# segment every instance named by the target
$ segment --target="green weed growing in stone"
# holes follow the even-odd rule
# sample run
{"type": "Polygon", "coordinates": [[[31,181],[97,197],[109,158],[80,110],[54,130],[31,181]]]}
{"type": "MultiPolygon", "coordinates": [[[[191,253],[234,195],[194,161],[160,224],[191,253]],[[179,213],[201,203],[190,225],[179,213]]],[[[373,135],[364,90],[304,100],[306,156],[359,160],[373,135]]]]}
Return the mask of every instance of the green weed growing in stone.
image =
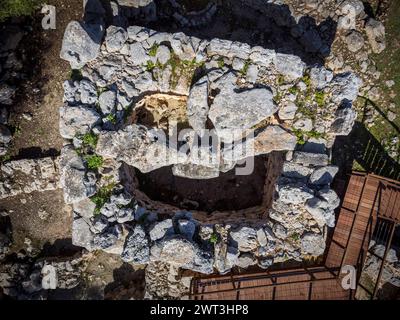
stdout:
{"type": "Polygon", "coordinates": [[[98,155],[94,154],[95,155],[88,155],[84,157],[84,158],[87,163],[88,169],[92,170],[96,170],[102,167],[104,161],[102,157],[98,155]]]}
{"type": "Polygon", "coordinates": [[[91,200],[96,206],[94,213],[99,214],[101,209],[110,198],[112,194],[115,185],[116,184],[112,183],[99,189],[97,193],[89,199],[91,199],[91,200]]]}

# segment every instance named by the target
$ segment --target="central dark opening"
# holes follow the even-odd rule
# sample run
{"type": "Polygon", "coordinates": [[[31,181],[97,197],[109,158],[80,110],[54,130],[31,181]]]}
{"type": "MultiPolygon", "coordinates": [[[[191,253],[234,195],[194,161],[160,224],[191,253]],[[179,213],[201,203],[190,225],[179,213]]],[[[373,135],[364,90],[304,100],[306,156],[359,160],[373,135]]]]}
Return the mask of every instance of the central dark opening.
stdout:
{"type": "Polygon", "coordinates": [[[235,168],[225,174],[221,172],[218,178],[203,180],[191,179],[173,176],[172,167],[165,167],[145,174],[136,169],[136,176],[139,182],[139,188],[143,192],[151,199],[172,205],[183,209],[204,211],[210,213],[214,211],[235,211],[262,205],[264,197],[264,185],[266,181],[268,155],[259,156],[254,159],[254,170],[252,174],[243,176],[236,175],[235,168]]]}

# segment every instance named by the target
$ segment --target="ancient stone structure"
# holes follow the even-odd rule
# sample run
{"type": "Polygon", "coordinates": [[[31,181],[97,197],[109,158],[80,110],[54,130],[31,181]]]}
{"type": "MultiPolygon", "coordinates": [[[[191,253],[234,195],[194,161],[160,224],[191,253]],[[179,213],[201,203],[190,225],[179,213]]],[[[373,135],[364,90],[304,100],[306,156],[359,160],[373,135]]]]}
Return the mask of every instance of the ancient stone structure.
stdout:
{"type": "MultiPolygon", "coordinates": [[[[273,264],[290,260],[301,260],[322,255],[325,248],[327,228],[335,225],[334,211],[340,200],[330,186],[338,168],[330,165],[329,151],[337,135],[348,135],[356,116],[352,106],[362,81],[352,72],[336,73],[318,64],[309,65],[296,55],[234,41],[219,39],[205,40],[181,33],[165,33],[138,26],[111,26],[106,29],[103,43],[96,40],[104,37],[100,27],[90,38],[95,42],[86,49],[78,46],[93,30],[81,24],[79,34],[72,29],[78,22],[71,22],[65,33],[62,56],[71,62],[71,68],[81,67],[81,77],[65,82],[65,104],[60,110],[60,132],[70,144],[63,148],[60,165],[61,179],[66,201],[74,206],[73,243],[91,250],[100,249],[121,255],[123,260],[134,264],[169,263],[176,267],[203,273],[225,273],[234,267],[246,268],[254,264],[266,269],[273,264]],[[173,174],[184,178],[209,179],[234,169],[236,164],[248,157],[250,151],[253,156],[284,151],[286,159],[282,166],[266,177],[266,198],[262,206],[236,212],[212,212],[190,211],[153,201],[138,189],[134,167],[145,173],[171,165],[173,174]],[[212,127],[214,143],[199,145],[195,142],[212,127]],[[177,135],[187,129],[177,144],[171,137],[171,128],[177,127],[177,135]],[[102,165],[94,168],[92,159],[101,159],[102,165]]],[[[322,53],[327,49],[319,46],[318,50],[322,53]]]]}

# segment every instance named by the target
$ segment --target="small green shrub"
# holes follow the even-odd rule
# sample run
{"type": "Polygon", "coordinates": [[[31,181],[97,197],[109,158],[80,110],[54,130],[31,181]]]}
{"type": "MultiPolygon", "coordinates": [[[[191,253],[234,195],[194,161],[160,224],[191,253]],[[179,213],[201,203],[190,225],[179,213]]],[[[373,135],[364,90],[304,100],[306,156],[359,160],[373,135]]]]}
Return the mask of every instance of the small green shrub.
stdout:
{"type": "Polygon", "coordinates": [[[277,82],[280,87],[282,85],[285,84],[285,79],[283,75],[279,75],[277,79],[277,82]]]}
{"type": "Polygon", "coordinates": [[[82,139],[83,143],[85,146],[89,146],[95,149],[97,145],[98,139],[97,135],[96,135],[92,132],[83,135],[82,139]]]}
{"type": "Polygon", "coordinates": [[[313,138],[317,139],[324,138],[325,135],[322,133],[318,132],[314,130],[307,132],[307,136],[310,138],[313,138]]]}
{"type": "Polygon", "coordinates": [[[323,107],[325,103],[325,93],[322,91],[317,91],[315,94],[315,100],[317,103],[319,107],[323,107]]]}
{"type": "Polygon", "coordinates": [[[112,183],[99,189],[97,193],[89,199],[91,199],[91,200],[96,206],[94,213],[99,214],[101,209],[110,198],[112,194],[115,184],[112,183]]]}
{"type": "Polygon", "coordinates": [[[96,170],[101,167],[102,167],[103,163],[104,162],[102,157],[98,155],[88,155],[83,158],[86,160],[88,168],[91,170],[96,170]]]}
{"type": "Polygon", "coordinates": [[[116,116],[113,114],[109,114],[105,119],[113,124],[116,124],[117,122],[116,116]]]}
{"type": "Polygon", "coordinates": [[[209,240],[211,242],[209,243],[216,244],[218,240],[218,235],[215,233],[213,233],[210,238],[209,240]]]}
{"type": "Polygon", "coordinates": [[[156,65],[153,61],[149,60],[148,62],[147,60],[146,67],[146,71],[150,71],[149,72],[153,70],[156,66],[156,65]]]}
{"type": "Polygon", "coordinates": [[[32,15],[37,8],[41,5],[39,0],[0,0],[0,21],[3,21],[8,18],[12,17],[32,15]]]}
{"type": "Polygon", "coordinates": [[[220,57],[217,62],[218,63],[218,67],[221,69],[224,68],[225,64],[224,59],[221,57],[220,57]]]}
{"type": "Polygon", "coordinates": [[[298,90],[297,86],[294,86],[290,88],[289,91],[291,94],[296,95],[298,94],[298,90]]]}
{"type": "Polygon", "coordinates": [[[251,64],[250,60],[247,60],[244,65],[241,71],[242,76],[243,75],[246,75],[248,71],[249,65],[250,67],[250,62],[251,64]]]}
{"type": "Polygon", "coordinates": [[[308,89],[312,88],[311,87],[311,80],[309,75],[306,75],[300,80],[305,83],[308,89]]]}
{"type": "Polygon", "coordinates": [[[304,145],[306,142],[305,138],[304,133],[303,131],[297,129],[293,129],[293,132],[297,138],[297,143],[300,145],[304,145]]]}
{"type": "Polygon", "coordinates": [[[299,241],[300,239],[300,235],[296,232],[295,232],[291,234],[290,238],[294,241],[299,241]]]}
{"type": "Polygon", "coordinates": [[[9,161],[10,159],[11,161],[11,155],[7,153],[8,154],[6,154],[2,156],[0,156],[0,163],[4,163],[9,161]]]}
{"type": "Polygon", "coordinates": [[[159,46],[160,45],[156,43],[155,42],[151,48],[150,48],[149,52],[149,56],[154,57],[156,56],[159,46]]]}

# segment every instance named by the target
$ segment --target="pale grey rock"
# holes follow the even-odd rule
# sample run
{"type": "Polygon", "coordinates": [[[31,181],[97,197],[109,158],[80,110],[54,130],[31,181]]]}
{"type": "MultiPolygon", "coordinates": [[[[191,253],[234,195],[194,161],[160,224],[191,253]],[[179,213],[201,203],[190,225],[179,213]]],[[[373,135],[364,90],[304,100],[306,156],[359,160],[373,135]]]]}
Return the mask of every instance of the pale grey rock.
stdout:
{"type": "Polygon", "coordinates": [[[11,142],[12,136],[10,130],[4,125],[0,124],[0,144],[6,145],[10,143],[11,142]]]}
{"type": "Polygon", "coordinates": [[[254,64],[250,64],[247,71],[246,76],[246,81],[253,84],[257,82],[259,70],[259,68],[258,66],[254,64]]]}
{"type": "Polygon", "coordinates": [[[344,108],[342,109],[338,109],[335,114],[335,119],[330,128],[329,131],[335,135],[337,135],[341,136],[350,134],[351,131],[353,127],[355,121],[357,117],[357,113],[354,109],[350,108],[344,108]]]}
{"type": "Polygon", "coordinates": [[[293,120],[297,111],[298,108],[296,104],[290,101],[287,101],[283,102],[279,110],[278,115],[281,120],[293,120]]]}
{"type": "Polygon", "coordinates": [[[94,105],[98,102],[97,89],[95,85],[91,81],[84,79],[85,80],[81,80],[79,85],[80,97],[82,104],[94,105]]]}
{"type": "Polygon", "coordinates": [[[133,65],[141,66],[146,64],[148,62],[147,61],[151,60],[149,56],[147,55],[146,51],[141,44],[142,43],[136,42],[130,45],[130,60],[135,64],[133,65]]]}
{"type": "Polygon", "coordinates": [[[277,190],[279,195],[279,200],[284,203],[293,204],[300,204],[304,203],[309,199],[313,198],[314,192],[304,184],[300,182],[296,183],[292,183],[279,185],[280,182],[278,182],[277,190]]]}
{"type": "Polygon", "coordinates": [[[151,73],[146,71],[146,72],[141,73],[135,80],[134,87],[138,90],[138,94],[148,91],[153,91],[154,89],[154,84],[153,77],[151,73]]]}
{"type": "Polygon", "coordinates": [[[64,96],[64,102],[68,102],[70,104],[75,104],[80,101],[79,86],[79,84],[76,80],[75,82],[71,80],[67,80],[63,82],[64,96]]]}
{"type": "Polygon", "coordinates": [[[73,139],[76,135],[89,133],[100,121],[101,119],[100,115],[92,108],[84,106],[64,106],[60,108],[60,133],[63,138],[68,139],[73,139]]]}
{"type": "Polygon", "coordinates": [[[296,80],[302,77],[306,68],[306,64],[302,61],[300,57],[294,55],[277,53],[276,57],[276,61],[275,66],[278,72],[284,76],[287,79],[291,81],[296,80]]]}
{"type": "Polygon", "coordinates": [[[135,220],[134,210],[130,208],[121,208],[117,211],[116,216],[117,222],[121,224],[135,220]]]}
{"type": "Polygon", "coordinates": [[[325,250],[325,240],[322,235],[313,233],[305,233],[301,238],[301,245],[303,252],[312,256],[319,256],[323,254],[325,250]]]}
{"type": "Polygon", "coordinates": [[[128,34],[126,30],[123,28],[115,26],[111,26],[107,28],[106,32],[105,43],[108,51],[111,52],[115,52],[121,50],[128,38],[128,34]]]}
{"type": "Polygon", "coordinates": [[[273,265],[274,261],[274,259],[270,257],[271,258],[266,257],[268,258],[263,258],[259,259],[258,264],[258,266],[262,268],[263,269],[267,269],[271,266],[273,265]]]}
{"type": "Polygon", "coordinates": [[[77,154],[72,146],[66,146],[61,150],[60,163],[60,182],[64,192],[64,199],[67,204],[77,203],[95,194],[96,190],[96,181],[94,176],[86,173],[86,169],[82,159],[77,154]]]}
{"type": "Polygon", "coordinates": [[[283,170],[282,175],[289,178],[302,179],[307,178],[313,171],[313,169],[302,165],[287,161],[286,161],[283,166],[283,170]]]}
{"type": "Polygon", "coordinates": [[[73,69],[80,69],[88,62],[94,60],[99,55],[100,45],[104,32],[104,27],[99,24],[88,24],[72,21],[67,25],[62,43],[62,47],[60,55],[61,58],[68,61],[73,69]]]}
{"type": "Polygon", "coordinates": [[[394,121],[396,120],[397,116],[397,114],[396,113],[392,111],[388,111],[387,116],[388,120],[393,122],[394,121]]]}
{"type": "Polygon", "coordinates": [[[364,45],[364,39],[363,35],[359,32],[354,30],[353,29],[350,33],[345,36],[344,40],[347,45],[348,49],[352,52],[356,52],[362,49],[364,45]]]}
{"type": "Polygon", "coordinates": [[[235,57],[243,60],[247,60],[248,59],[251,52],[251,47],[247,43],[235,41],[233,42],[232,42],[228,56],[230,58],[231,58],[235,57]]]}
{"type": "Polygon", "coordinates": [[[196,83],[194,85],[190,90],[189,96],[187,102],[187,113],[190,125],[194,130],[198,132],[205,128],[208,114],[209,110],[208,99],[208,83],[207,78],[203,77],[196,83]]]}
{"type": "Polygon", "coordinates": [[[109,225],[109,222],[106,216],[105,216],[101,214],[94,216],[91,220],[91,231],[96,234],[102,233],[109,225]]]}
{"type": "Polygon", "coordinates": [[[140,92],[136,87],[135,89],[135,84],[132,83],[126,80],[123,80],[122,83],[122,87],[125,92],[129,98],[132,98],[138,96],[140,92]]]}
{"type": "Polygon", "coordinates": [[[320,90],[324,89],[327,85],[327,84],[331,82],[333,78],[333,72],[329,70],[322,66],[316,66],[310,69],[310,80],[313,87],[319,90],[320,90]]]}
{"type": "Polygon", "coordinates": [[[143,43],[142,43],[145,48],[148,49],[149,49],[155,45],[159,45],[165,42],[170,42],[172,38],[173,40],[173,35],[169,33],[163,32],[155,32],[143,43]]]}
{"type": "Polygon", "coordinates": [[[312,131],[313,127],[313,123],[312,120],[308,118],[303,118],[305,119],[300,119],[294,122],[293,127],[296,129],[307,132],[312,131]]]}
{"type": "Polygon", "coordinates": [[[238,264],[238,258],[240,253],[238,249],[233,247],[226,246],[226,250],[216,250],[219,245],[218,242],[215,246],[215,261],[214,266],[218,271],[221,274],[225,274],[229,272],[232,268],[238,264]]]}
{"type": "MultiPolygon", "coordinates": [[[[132,209],[127,207],[132,203],[132,197],[126,193],[122,193],[117,195],[113,194],[107,202],[103,206],[100,211],[101,214],[109,218],[114,216],[118,220],[124,220],[124,222],[132,221],[134,220],[134,214],[132,209]]],[[[124,223],[120,221],[119,221],[119,223],[124,223]]]]}
{"type": "Polygon", "coordinates": [[[144,27],[136,26],[129,26],[127,30],[129,39],[138,42],[142,42],[148,39],[150,36],[151,35],[155,33],[155,31],[149,29],[144,27]]]}
{"type": "Polygon", "coordinates": [[[187,158],[186,154],[182,154],[175,149],[169,147],[165,142],[165,138],[164,134],[158,131],[150,130],[143,126],[137,125],[130,125],[117,132],[110,132],[104,131],[100,133],[96,151],[100,155],[107,158],[117,159],[137,168],[143,172],[149,172],[162,167],[185,162],[187,158]]]}
{"type": "Polygon", "coordinates": [[[94,216],[94,211],[96,207],[96,206],[93,201],[89,200],[91,199],[86,198],[79,202],[73,204],[73,207],[74,213],[78,214],[79,216],[83,218],[87,221],[94,216]]]}
{"type": "Polygon", "coordinates": [[[305,208],[311,215],[318,224],[322,228],[325,224],[329,227],[334,227],[335,225],[335,218],[334,209],[332,209],[329,203],[316,197],[315,198],[309,199],[306,204],[305,208]]]}
{"type": "Polygon", "coordinates": [[[167,219],[162,221],[161,221],[154,224],[150,229],[149,234],[150,238],[152,241],[156,241],[161,239],[166,236],[168,236],[174,234],[174,230],[173,226],[172,219],[167,219]]]}
{"type": "Polygon", "coordinates": [[[57,270],[54,266],[50,265],[44,265],[41,271],[42,279],[42,288],[45,290],[55,290],[57,287],[58,283],[57,270]]]}
{"type": "Polygon", "coordinates": [[[385,29],[384,25],[380,22],[370,17],[365,25],[365,29],[368,39],[369,42],[374,53],[381,53],[386,47],[385,29]]]}
{"type": "Polygon", "coordinates": [[[276,237],[280,239],[286,239],[287,237],[287,230],[283,225],[279,223],[275,223],[273,227],[273,232],[276,237]]]}
{"type": "Polygon", "coordinates": [[[160,45],[157,50],[156,55],[156,59],[163,65],[164,65],[169,61],[171,57],[171,53],[169,48],[168,47],[164,45],[160,45]]]}
{"type": "Polygon", "coordinates": [[[267,154],[273,151],[279,151],[294,150],[297,143],[297,138],[292,134],[288,132],[279,126],[271,125],[256,131],[254,137],[247,137],[245,141],[236,141],[230,145],[226,144],[223,151],[223,159],[228,162],[241,160],[258,155],[267,154]]]}
{"type": "Polygon", "coordinates": [[[160,261],[169,263],[176,266],[202,273],[209,274],[213,273],[213,268],[214,260],[210,252],[200,250],[198,245],[180,236],[176,236],[171,238],[162,240],[151,247],[151,261],[160,261]]]}
{"type": "Polygon", "coordinates": [[[346,0],[342,2],[341,3],[340,5],[341,13],[346,14],[350,14],[348,13],[354,14],[354,17],[357,17],[364,13],[364,5],[362,1],[358,0],[346,0]]]}
{"type": "Polygon", "coordinates": [[[249,59],[256,64],[263,67],[268,67],[273,64],[275,64],[276,59],[276,55],[275,51],[258,46],[254,46],[256,47],[253,47],[250,54],[249,59]]]}
{"type": "Polygon", "coordinates": [[[72,244],[76,246],[83,247],[90,251],[92,250],[92,246],[91,244],[93,240],[94,236],[90,229],[91,229],[89,224],[82,218],[77,218],[79,219],[74,219],[72,226],[72,244]]]}
{"type": "Polygon", "coordinates": [[[133,231],[128,235],[124,245],[124,249],[121,256],[123,261],[132,263],[140,265],[148,263],[150,259],[150,253],[149,242],[146,235],[145,231],[142,226],[136,225],[133,231]]]}
{"type": "Polygon", "coordinates": [[[317,169],[311,174],[310,179],[310,183],[314,185],[329,185],[333,180],[339,169],[337,166],[330,165],[328,166],[322,167],[317,169]]]}
{"type": "Polygon", "coordinates": [[[335,76],[331,83],[330,82],[329,87],[332,93],[332,98],[333,102],[340,104],[341,103],[346,103],[354,101],[358,97],[359,88],[361,87],[362,83],[361,79],[352,73],[346,73],[335,76]]]}
{"type": "Polygon", "coordinates": [[[100,94],[99,99],[99,106],[103,114],[106,115],[113,113],[114,113],[116,105],[117,97],[117,95],[115,91],[108,90],[100,94]]]}
{"type": "Polygon", "coordinates": [[[305,166],[324,166],[328,165],[328,156],[325,154],[318,154],[305,152],[295,151],[293,154],[293,162],[299,164],[301,164],[305,166]]]}
{"type": "Polygon", "coordinates": [[[249,267],[254,265],[257,264],[257,260],[255,258],[253,254],[247,253],[242,253],[238,258],[237,262],[237,266],[241,268],[246,269],[249,267]]]}
{"type": "Polygon", "coordinates": [[[120,239],[122,230],[121,229],[120,225],[117,225],[110,227],[107,229],[102,233],[94,236],[92,243],[93,249],[100,249],[110,253],[116,253],[121,254],[123,250],[119,250],[119,248],[116,248],[120,239]]]}
{"type": "Polygon", "coordinates": [[[215,39],[212,39],[208,45],[207,50],[207,54],[210,56],[216,55],[223,56],[227,57],[228,56],[231,49],[232,43],[231,41],[214,38],[215,39]]]}
{"type": "Polygon", "coordinates": [[[334,190],[333,190],[329,188],[325,188],[320,190],[317,192],[318,197],[319,197],[324,200],[329,204],[329,208],[330,208],[333,210],[340,206],[340,199],[334,190]]]}
{"type": "Polygon", "coordinates": [[[193,179],[210,179],[219,177],[220,173],[220,169],[217,167],[210,167],[187,163],[189,164],[175,164],[172,169],[173,175],[179,177],[193,179]]]}
{"type": "Polygon", "coordinates": [[[198,234],[202,241],[209,241],[211,237],[214,233],[214,230],[213,225],[200,225],[198,234]]]}
{"type": "Polygon", "coordinates": [[[273,96],[271,91],[266,88],[256,88],[239,91],[235,84],[236,77],[231,71],[218,80],[216,84],[220,91],[214,99],[209,111],[209,118],[213,123],[219,136],[221,136],[224,130],[233,131],[249,129],[276,112],[277,108],[273,101],[273,96]]]}
{"type": "Polygon", "coordinates": [[[258,244],[257,239],[257,232],[254,228],[246,227],[244,226],[230,232],[230,236],[233,241],[233,244],[242,252],[249,252],[255,250],[258,244]]]}
{"type": "MultiPolygon", "coordinates": [[[[104,81],[102,87],[107,86],[105,85],[113,80],[113,78],[118,71],[118,67],[117,66],[107,65],[102,65],[97,68],[97,70],[98,74],[101,79],[97,79],[101,81],[103,80],[104,81]]],[[[99,86],[101,85],[99,84],[98,84],[99,86]]]]}
{"type": "Polygon", "coordinates": [[[263,228],[261,228],[257,230],[257,240],[261,247],[262,246],[266,246],[268,243],[268,239],[265,232],[263,228]]]}

